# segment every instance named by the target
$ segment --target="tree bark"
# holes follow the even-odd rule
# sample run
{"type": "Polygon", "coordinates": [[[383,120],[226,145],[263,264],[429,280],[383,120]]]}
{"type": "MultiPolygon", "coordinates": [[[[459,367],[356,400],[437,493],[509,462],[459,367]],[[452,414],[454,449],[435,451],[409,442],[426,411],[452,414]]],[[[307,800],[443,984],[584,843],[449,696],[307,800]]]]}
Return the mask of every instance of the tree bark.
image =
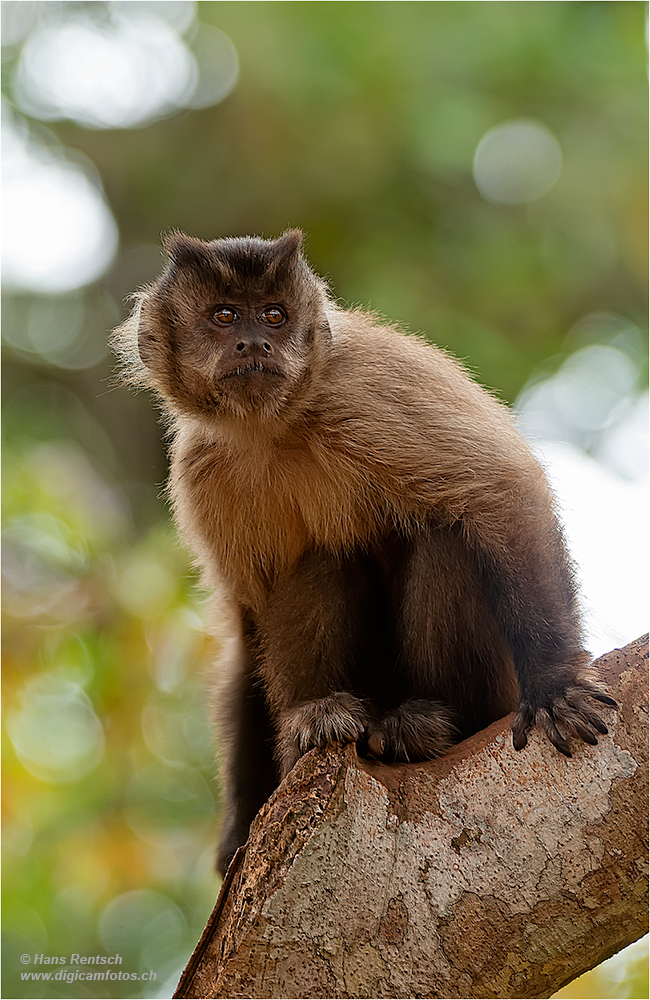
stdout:
{"type": "Polygon", "coordinates": [[[642,935],[647,927],[647,641],[645,637],[598,660],[600,675],[622,710],[604,710],[610,732],[594,747],[576,743],[572,759],[563,758],[538,731],[521,753],[513,749],[507,717],[458,746],[447,756],[424,764],[388,766],[357,758],[353,745],[312,752],[303,757],[255,818],[247,844],[235,857],[208,925],[180,981],[175,998],[546,997],[642,935]]]}

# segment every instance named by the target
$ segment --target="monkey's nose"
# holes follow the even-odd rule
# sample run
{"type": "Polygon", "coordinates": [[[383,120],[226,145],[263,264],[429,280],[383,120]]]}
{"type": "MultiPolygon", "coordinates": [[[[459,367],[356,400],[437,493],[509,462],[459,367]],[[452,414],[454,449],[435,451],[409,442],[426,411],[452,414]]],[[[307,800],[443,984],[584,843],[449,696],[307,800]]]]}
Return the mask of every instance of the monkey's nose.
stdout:
{"type": "Polygon", "coordinates": [[[238,354],[243,355],[249,350],[254,354],[260,351],[266,356],[270,356],[273,352],[272,345],[267,341],[263,339],[252,338],[249,340],[242,340],[237,343],[235,349],[238,354]]]}

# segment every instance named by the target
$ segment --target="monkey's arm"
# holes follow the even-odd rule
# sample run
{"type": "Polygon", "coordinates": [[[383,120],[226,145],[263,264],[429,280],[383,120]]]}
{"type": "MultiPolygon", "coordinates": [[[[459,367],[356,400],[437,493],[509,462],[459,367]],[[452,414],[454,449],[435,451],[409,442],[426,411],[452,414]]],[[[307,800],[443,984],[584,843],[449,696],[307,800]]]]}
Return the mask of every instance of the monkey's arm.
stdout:
{"type": "Polygon", "coordinates": [[[368,723],[366,704],[351,692],[349,668],[353,656],[358,610],[350,600],[343,567],[338,559],[330,553],[320,550],[305,553],[299,564],[272,589],[266,605],[256,618],[259,647],[259,671],[276,726],[278,738],[278,759],[281,772],[284,776],[302,755],[315,746],[323,747],[334,741],[353,742],[361,737],[368,723]]]}
{"type": "Polygon", "coordinates": [[[501,510],[489,502],[481,509],[478,498],[471,496],[461,520],[465,537],[474,555],[485,594],[497,623],[511,650],[519,687],[518,710],[512,727],[515,748],[522,749],[533,726],[540,725],[559,752],[571,757],[568,737],[577,737],[593,745],[608,730],[596,710],[598,702],[614,708],[617,704],[596,686],[589,653],[585,649],[577,597],[578,585],[555,512],[553,500],[541,470],[531,458],[503,477],[509,485],[501,490],[501,510]]]}
{"type": "MultiPolygon", "coordinates": [[[[541,511],[538,529],[531,538],[522,527],[520,535],[514,530],[510,550],[499,557],[483,552],[481,556],[481,571],[485,588],[498,622],[512,650],[520,689],[518,712],[513,723],[513,743],[520,750],[527,744],[527,735],[536,723],[543,727],[552,743],[566,756],[572,756],[566,737],[577,737],[593,745],[597,743],[597,733],[605,734],[608,730],[596,710],[596,702],[615,708],[617,703],[595,685],[595,673],[589,668],[590,656],[584,649],[577,602],[577,586],[559,527],[554,517],[548,520],[541,511]]],[[[529,516],[521,515],[521,521],[529,520],[529,516]]]]}

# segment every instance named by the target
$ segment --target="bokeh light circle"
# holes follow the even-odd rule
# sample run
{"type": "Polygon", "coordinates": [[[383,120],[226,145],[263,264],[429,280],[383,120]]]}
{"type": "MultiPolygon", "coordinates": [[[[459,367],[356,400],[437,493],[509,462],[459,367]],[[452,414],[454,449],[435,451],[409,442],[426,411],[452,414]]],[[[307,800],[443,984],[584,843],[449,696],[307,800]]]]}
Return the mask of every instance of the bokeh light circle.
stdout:
{"type": "Polygon", "coordinates": [[[489,130],[480,141],[474,155],[473,170],[476,185],[485,199],[498,204],[523,204],[538,199],[548,192],[558,179],[562,163],[562,153],[559,143],[548,127],[534,119],[515,119],[503,123],[489,130]]]}
{"type": "Polygon", "coordinates": [[[79,684],[53,673],[43,675],[30,682],[23,691],[21,708],[8,712],[6,728],[15,750],[24,767],[31,773],[42,780],[54,783],[75,782],[99,764],[104,752],[104,735],[102,726],[93,709],[92,703],[79,684]]]}
{"type": "Polygon", "coordinates": [[[142,14],[137,18],[120,18],[108,23],[98,23],[91,16],[60,23],[46,23],[30,34],[22,51],[15,81],[16,99],[20,107],[30,115],[47,120],[70,118],[87,127],[107,128],[137,127],[184,106],[196,87],[198,70],[192,54],[173,28],[157,18],[142,14]]]}
{"type": "Polygon", "coordinates": [[[91,176],[92,168],[84,163],[70,161],[57,146],[46,146],[34,140],[28,130],[18,127],[7,112],[2,125],[3,160],[3,244],[2,251],[3,283],[7,289],[45,293],[62,293],[87,285],[101,276],[113,260],[118,244],[117,226],[100,188],[91,176]]]}

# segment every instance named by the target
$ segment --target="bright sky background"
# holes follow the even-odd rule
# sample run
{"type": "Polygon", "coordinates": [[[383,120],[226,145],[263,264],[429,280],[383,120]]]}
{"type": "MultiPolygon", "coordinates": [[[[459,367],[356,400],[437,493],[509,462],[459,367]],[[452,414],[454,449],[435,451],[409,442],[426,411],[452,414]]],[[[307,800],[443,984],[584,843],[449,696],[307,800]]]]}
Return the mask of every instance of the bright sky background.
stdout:
{"type": "MultiPolygon", "coordinates": [[[[648,585],[648,483],[625,481],[570,445],[545,442],[538,450],[558,498],[571,552],[579,568],[587,629],[587,647],[596,656],[627,643],[648,631],[649,590],[648,585]]],[[[647,425],[628,432],[641,436],[647,425]]]]}
{"type": "Polygon", "coordinates": [[[590,332],[606,342],[578,348],[554,374],[525,386],[515,405],[521,428],[546,469],[557,498],[571,553],[579,568],[589,648],[596,656],[639,637],[648,630],[648,393],[639,384],[639,370],[634,357],[643,347],[640,331],[624,318],[608,314],[594,314],[579,321],[569,335],[590,332]]]}

